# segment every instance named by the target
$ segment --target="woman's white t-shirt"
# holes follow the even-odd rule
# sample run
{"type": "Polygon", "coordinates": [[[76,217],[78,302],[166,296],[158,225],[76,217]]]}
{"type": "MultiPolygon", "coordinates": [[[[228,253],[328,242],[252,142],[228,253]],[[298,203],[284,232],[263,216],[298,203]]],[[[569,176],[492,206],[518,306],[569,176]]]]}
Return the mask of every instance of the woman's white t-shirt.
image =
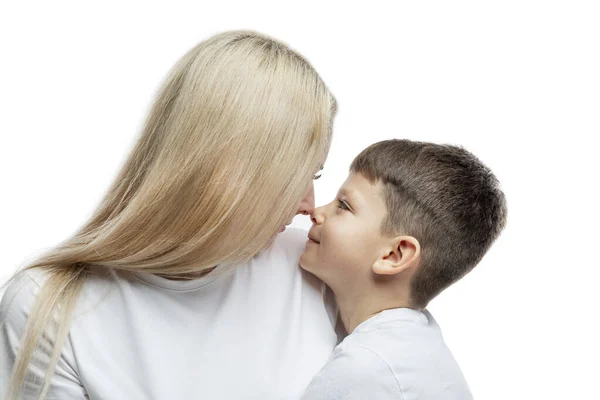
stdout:
{"type": "MultiPolygon", "coordinates": [[[[209,274],[202,278],[189,281],[175,281],[144,273],[97,271],[86,281],[74,319],[54,376],[48,399],[134,400],[177,399],[298,399],[314,376],[326,362],[338,340],[334,329],[337,314],[330,291],[317,279],[297,266],[306,240],[306,231],[289,229],[277,237],[273,245],[227,275],[209,274]]],[[[0,314],[0,398],[4,392],[27,319],[36,294],[44,279],[44,272],[33,270],[22,274],[10,284],[2,300],[0,314]]],[[[42,378],[35,364],[30,369],[32,377],[42,378]]],[[[29,377],[26,386],[35,386],[29,377]]]]}

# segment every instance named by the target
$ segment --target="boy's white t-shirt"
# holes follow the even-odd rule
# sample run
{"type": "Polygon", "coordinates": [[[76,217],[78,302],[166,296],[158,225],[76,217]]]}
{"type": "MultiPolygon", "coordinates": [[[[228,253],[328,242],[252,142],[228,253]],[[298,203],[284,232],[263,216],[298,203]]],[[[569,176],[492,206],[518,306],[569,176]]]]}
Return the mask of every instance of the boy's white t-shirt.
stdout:
{"type": "MultiPolygon", "coordinates": [[[[299,399],[312,378],[326,362],[337,342],[335,327],[337,313],[330,292],[324,284],[298,266],[298,260],[306,241],[306,231],[289,229],[277,237],[273,245],[227,275],[221,276],[211,273],[202,278],[189,281],[175,281],[144,273],[97,271],[86,281],[74,319],[54,376],[48,399],[77,400],[88,398],[92,400],[227,399],[299,399]]],[[[20,275],[6,290],[0,309],[0,393],[2,398],[33,300],[45,277],[41,271],[33,270],[20,275]]],[[[33,377],[41,378],[41,371],[34,366],[29,369],[33,377]]],[[[32,386],[32,378],[27,379],[27,388],[32,386]]],[[[33,398],[28,392],[20,398],[33,398]]]]}
{"type": "Polygon", "coordinates": [[[337,346],[330,360],[312,381],[302,399],[309,400],[358,400],[369,399],[386,400],[390,399],[407,400],[471,400],[472,396],[458,365],[443,340],[439,327],[434,319],[428,311],[422,312],[406,308],[398,308],[384,311],[363,322],[337,346]]]}

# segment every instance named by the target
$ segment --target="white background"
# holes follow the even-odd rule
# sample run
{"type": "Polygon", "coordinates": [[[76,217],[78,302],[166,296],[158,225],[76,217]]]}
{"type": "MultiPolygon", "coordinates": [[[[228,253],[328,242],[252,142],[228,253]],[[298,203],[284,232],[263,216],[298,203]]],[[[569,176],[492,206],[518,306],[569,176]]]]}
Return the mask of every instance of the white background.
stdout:
{"type": "MultiPolygon", "coordinates": [[[[598,384],[600,345],[598,277],[599,164],[596,146],[600,125],[600,16],[598,2],[508,1],[384,2],[258,2],[114,2],[14,1],[0,5],[0,175],[2,183],[0,233],[0,283],[37,253],[69,237],[91,214],[134,142],[158,85],[174,62],[197,42],[223,30],[245,28],[262,31],[288,43],[311,60],[340,102],[332,149],[322,178],[316,184],[317,204],[332,200],[354,155],[373,142],[394,137],[465,145],[494,170],[503,185],[509,204],[509,225],[482,263],[468,276],[438,297],[430,306],[477,399],[600,399],[598,384]]],[[[294,224],[309,227],[305,217],[294,224]]]]}

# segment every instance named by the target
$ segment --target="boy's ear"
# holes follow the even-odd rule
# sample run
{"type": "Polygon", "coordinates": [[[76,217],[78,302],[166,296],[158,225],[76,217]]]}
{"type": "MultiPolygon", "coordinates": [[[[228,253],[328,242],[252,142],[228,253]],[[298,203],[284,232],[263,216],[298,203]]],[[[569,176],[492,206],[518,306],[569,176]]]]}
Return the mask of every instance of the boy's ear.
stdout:
{"type": "Polygon", "coordinates": [[[411,236],[400,236],[392,239],[390,246],[384,248],[382,256],[375,261],[372,268],[375,273],[381,275],[393,275],[417,267],[420,262],[421,254],[420,244],[417,239],[411,236]]]}

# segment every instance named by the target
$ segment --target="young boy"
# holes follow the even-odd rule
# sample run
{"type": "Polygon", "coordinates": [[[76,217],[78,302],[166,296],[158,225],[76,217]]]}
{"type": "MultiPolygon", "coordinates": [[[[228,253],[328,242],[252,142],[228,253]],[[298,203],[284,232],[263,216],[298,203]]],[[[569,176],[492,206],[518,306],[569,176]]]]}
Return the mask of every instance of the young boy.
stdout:
{"type": "Polygon", "coordinates": [[[300,266],[326,282],[335,294],[342,321],[349,335],[336,348],[329,361],[312,381],[302,399],[340,399],[465,400],[473,398],[461,371],[443,340],[439,327],[425,307],[435,296],[469,272],[479,262],[503,229],[506,218],[505,198],[492,172],[470,153],[459,147],[401,140],[387,140],[367,147],[352,163],[349,176],[332,203],[316,209],[312,215],[313,224],[306,247],[300,259],[300,266]]]}

